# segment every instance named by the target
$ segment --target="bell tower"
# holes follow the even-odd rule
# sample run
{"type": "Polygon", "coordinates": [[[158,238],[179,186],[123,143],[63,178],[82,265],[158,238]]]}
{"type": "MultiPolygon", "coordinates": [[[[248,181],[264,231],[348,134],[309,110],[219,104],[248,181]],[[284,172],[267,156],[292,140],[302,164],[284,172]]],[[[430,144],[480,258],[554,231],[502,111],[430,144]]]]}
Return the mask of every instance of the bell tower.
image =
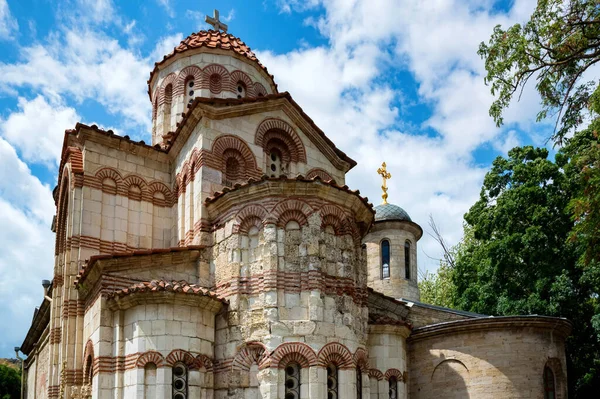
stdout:
{"type": "Polygon", "coordinates": [[[176,130],[178,123],[196,98],[209,99],[239,99],[259,97],[277,93],[277,87],[272,76],[258,60],[250,48],[240,39],[226,32],[229,27],[219,19],[219,14],[216,9],[213,17],[206,16],[206,22],[214,27],[210,30],[193,33],[181,42],[172,52],[156,63],[148,81],[149,93],[152,104],[152,145],[163,145],[164,136],[176,130]]]}

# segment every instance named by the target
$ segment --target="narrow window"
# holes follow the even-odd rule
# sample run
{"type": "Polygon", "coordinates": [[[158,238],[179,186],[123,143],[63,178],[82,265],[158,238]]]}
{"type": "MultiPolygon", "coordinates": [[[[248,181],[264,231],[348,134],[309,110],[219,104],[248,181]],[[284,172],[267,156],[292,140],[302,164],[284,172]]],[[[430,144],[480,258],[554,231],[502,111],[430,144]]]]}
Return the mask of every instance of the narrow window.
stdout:
{"type": "Polygon", "coordinates": [[[184,103],[185,107],[187,107],[193,103],[193,99],[195,98],[195,83],[194,78],[195,77],[191,76],[186,79],[186,81],[184,87],[184,103]]]}
{"type": "Polygon", "coordinates": [[[267,161],[268,169],[268,173],[269,173],[271,177],[278,177],[282,174],[281,159],[281,154],[277,151],[274,150],[270,152],[268,162],[267,161]]]}
{"type": "Polygon", "coordinates": [[[544,369],[543,381],[544,383],[544,399],[555,399],[555,381],[554,374],[550,368],[546,366],[544,369]]]}
{"type": "Polygon", "coordinates": [[[289,363],[285,368],[285,399],[300,399],[300,368],[299,364],[295,363],[289,363]]]}
{"type": "Polygon", "coordinates": [[[391,376],[389,380],[389,399],[396,399],[398,398],[397,391],[397,380],[395,376],[391,376]]]}
{"type": "Polygon", "coordinates": [[[188,395],[188,371],[187,366],[182,363],[176,363],[173,368],[172,375],[172,399],[187,399],[188,395]]]}
{"type": "Polygon", "coordinates": [[[383,240],[380,245],[381,247],[381,278],[384,279],[390,278],[390,244],[388,240],[383,240]]]}
{"type": "Polygon", "coordinates": [[[357,399],[362,399],[362,372],[359,366],[356,369],[356,384],[357,396],[356,394],[357,399]]]}
{"type": "Polygon", "coordinates": [[[241,81],[237,83],[237,98],[240,99],[247,97],[246,96],[246,90],[247,92],[246,85],[242,82],[241,81]]]}
{"type": "Polygon", "coordinates": [[[411,268],[410,259],[411,245],[408,239],[405,243],[404,247],[405,257],[405,276],[406,280],[411,278],[410,266],[411,268]]]}
{"type": "Polygon", "coordinates": [[[87,357],[86,364],[86,379],[85,383],[91,387],[92,386],[93,376],[93,359],[91,355],[87,357]]]}
{"type": "Polygon", "coordinates": [[[338,371],[336,366],[332,364],[327,366],[327,395],[328,399],[338,399],[338,371]]]}
{"type": "Polygon", "coordinates": [[[167,134],[171,128],[171,115],[172,93],[173,89],[172,84],[168,84],[165,88],[164,93],[163,119],[163,134],[167,134]]]}

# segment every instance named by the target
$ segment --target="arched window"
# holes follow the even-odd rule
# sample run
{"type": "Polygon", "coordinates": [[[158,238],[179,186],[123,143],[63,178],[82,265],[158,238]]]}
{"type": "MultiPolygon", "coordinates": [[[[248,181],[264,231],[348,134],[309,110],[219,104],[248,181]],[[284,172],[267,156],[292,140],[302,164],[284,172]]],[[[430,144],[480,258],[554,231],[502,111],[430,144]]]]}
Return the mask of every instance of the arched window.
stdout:
{"type": "Polygon", "coordinates": [[[356,370],[356,384],[357,396],[356,394],[357,399],[362,399],[362,372],[360,367],[357,367],[356,370]]]}
{"type": "Polygon", "coordinates": [[[550,368],[546,366],[544,369],[543,379],[544,385],[544,399],[555,399],[556,395],[554,374],[550,368]]]}
{"type": "Polygon", "coordinates": [[[381,278],[384,279],[390,278],[390,244],[388,239],[381,241],[381,278]]]}
{"type": "Polygon", "coordinates": [[[411,278],[410,266],[411,268],[410,259],[411,245],[409,241],[407,240],[404,245],[405,265],[405,276],[406,280],[411,278]]]}
{"type": "Polygon", "coordinates": [[[247,90],[246,86],[243,82],[239,81],[237,84],[237,89],[236,87],[237,93],[237,98],[240,99],[245,98],[246,96],[247,90]]]}
{"type": "Polygon", "coordinates": [[[87,357],[86,362],[85,369],[86,373],[85,378],[85,384],[91,386],[92,386],[93,376],[93,358],[91,355],[87,357]]]}
{"type": "Polygon", "coordinates": [[[172,373],[172,399],[188,399],[188,369],[186,365],[182,363],[177,363],[173,366],[172,373]]]}
{"type": "Polygon", "coordinates": [[[300,376],[300,367],[298,363],[289,363],[285,368],[285,399],[300,399],[300,387],[301,383],[300,376]]]}
{"type": "Polygon", "coordinates": [[[171,128],[171,115],[172,93],[173,89],[172,84],[168,84],[165,88],[164,98],[163,115],[163,134],[167,134],[171,128]]]}
{"type": "Polygon", "coordinates": [[[336,366],[332,364],[327,366],[327,399],[338,399],[338,370],[336,366]]]}
{"type": "Polygon", "coordinates": [[[395,376],[391,376],[389,379],[389,399],[397,399],[398,397],[398,393],[397,395],[398,389],[397,384],[397,380],[395,376]]]}

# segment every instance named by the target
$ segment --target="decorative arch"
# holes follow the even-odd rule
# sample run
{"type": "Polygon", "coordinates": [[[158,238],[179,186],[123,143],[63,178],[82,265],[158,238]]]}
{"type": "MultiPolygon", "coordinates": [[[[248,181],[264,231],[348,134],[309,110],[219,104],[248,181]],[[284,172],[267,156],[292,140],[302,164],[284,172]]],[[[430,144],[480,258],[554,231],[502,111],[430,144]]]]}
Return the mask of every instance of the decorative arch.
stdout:
{"type": "Polygon", "coordinates": [[[308,179],[312,179],[316,177],[322,178],[321,179],[326,182],[329,182],[334,180],[332,176],[324,170],[320,168],[313,168],[307,173],[306,178],[308,179]]]}
{"type": "Polygon", "coordinates": [[[384,379],[384,375],[381,371],[377,369],[371,368],[372,369],[368,369],[368,374],[370,378],[374,378],[378,380],[378,381],[382,381],[384,379]]]}
{"type": "Polygon", "coordinates": [[[332,364],[336,365],[340,369],[350,369],[354,368],[353,356],[346,346],[342,344],[335,342],[330,343],[322,347],[318,354],[318,365],[322,367],[327,367],[327,365],[332,364]]]}
{"type": "Polygon", "coordinates": [[[70,184],[70,175],[68,165],[65,165],[63,169],[67,173],[63,173],[59,191],[57,213],[57,224],[56,229],[57,235],[55,243],[55,254],[62,253],[66,248],[67,239],[66,234],[69,202],[70,184]]]}
{"type": "Polygon", "coordinates": [[[221,65],[216,64],[212,64],[205,67],[203,71],[203,76],[201,82],[201,88],[209,89],[211,93],[218,94],[222,91],[228,89],[230,86],[230,77],[229,73],[226,68],[221,65]]]}
{"type": "Polygon", "coordinates": [[[141,368],[145,368],[146,364],[151,363],[155,364],[157,368],[164,367],[164,359],[163,355],[156,351],[147,351],[139,356],[136,362],[136,367],[141,368]]]}
{"type": "Polygon", "coordinates": [[[254,91],[255,97],[262,97],[267,95],[268,94],[266,89],[265,88],[261,83],[257,82],[255,82],[253,86],[254,86],[254,91]]]}
{"type": "Polygon", "coordinates": [[[173,200],[172,192],[165,184],[161,182],[156,181],[149,184],[148,187],[149,194],[152,198],[153,205],[165,207],[170,206],[173,200]],[[165,199],[157,198],[156,193],[161,193],[165,199]]]}
{"type": "Polygon", "coordinates": [[[124,189],[127,193],[127,195],[130,199],[151,201],[153,199],[149,194],[148,187],[146,181],[142,177],[135,175],[129,175],[123,179],[123,183],[124,189]],[[138,187],[140,192],[138,194],[135,188],[138,187]]]}
{"type": "Polygon", "coordinates": [[[214,363],[212,359],[206,355],[202,354],[200,354],[196,356],[196,364],[199,369],[200,369],[204,368],[206,371],[211,372],[213,371],[213,367],[214,363]]]}
{"type": "Polygon", "coordinates": [[[226,150],[231,149],[237,150],[243,157],[245,164],[244,166],[253,170],[257,169],[256,162],[254,155],[246,143],[236,136],[230,135],[221,135],[216,138],[214,142],[211,150],[214,156],[222,160],[223,155],[226,150]]]}
{"type": "Polygon", "coordinates": [[[265,220],[268,214],[265,208],[259,205],[248,205],[239,211],[235,217],[235,223],[233,229],[233,233],[247,234],[250,228],[254,226],[261,228],[263,220],[265,220]]]}
{"type": "Polygon", "coordinates": [[[280,345],[271,353],[271,362],[270,366],[273,368],[284,368],[289,362],[297,362],[301,368],[311,367],[317,365],[318,361],[316,354],[311,347],[304,343],[300,342],[288,342],[280,345]]]}
{"type": "Polygon", "coordinates": [[[231,73],[230,78],[230,90],[236,93],[237,87],[237,82],[241,82],[245,85],[246,89],[246,93],[247,97],[255,97],[255,91],[253,83],[251,79],[248,75],[243,72],[239,70],[236,70],[231,73]]]}
{"type": "MultiPolygon", "coordinates": [[[[166,98],[165,91],[168,85],[171,84],[172,89],[177,76],[175,73],[171,73],[165,77],[161,83],[159,90],[158,99],[158,106],[163,105],[165,104],[166,98]]],[[[172,98],[168,100],[172,101],[172,98]]]]}
{"type": "Polygon", "coordinates": [[[249,372],[252,365],[256,363],[260,370],[269,366],[270,359],[265,347],[262,343],[252,342],[247,344],[239,350],[234,359],[232,365],[232,371],[240,371],[249,372]]]}
{"type": "Polygon", "coordinates": [[[395,377],[397,381],[401,382],[402,380],[403,382],[403,373],[397,369],[393,368],[391,368],[386,371],[384,375],[385,380],[389,380],[391,377],[395,377]]]}
{"type": "Polygon", "coordinates": [[[186,351],[179,349],[175,350],[171,351],[165,360],[166,364],[172,367],[175,363],[180,362],[186,365],[190,369],[196,369],[196,360],[193,355],[186,351]]]}
{"type": "Polygon", "coordinates": [[[332,226],[334,230],[336,235],[340,235],[349,234],[345,221],[346,217],[342,209],[334,205],[328,204],[320,208],[320,212],[322,221],[321,227],[324,229],[328,226],[332,226]]]}
{"type": "Polygon", "coordinates": [[[270,212],[271,217],[275,219],[277,227],[284,227],[289,221],[293,220],[297,222],[302,226],[307,224],[309,215],[313,213],[313,209],[305,202],[295,199],[287,199],[278,203],[270,212]]]}
{"type": "Polygon", "coordinates": [[[95,375],[94,369],[94,365],[93,367],[95,357],[94,354],[94,349],[92,341],[88,340],[85,345],[83,359],[83,369],[84,383],[91,384],[91,376],[95,375]]]}
{"type": "Polygon", "coordinates": [[[363,348],[358,348],[355,352],[353,356],[353,360],[355,365],[365,371],[369,370],[370,369],[369,365],[368,354],[367,350],[363,348]]]}
{"type": "Polygon", "coordinates": [[[258,125],[255,135],[255,143],[265,151],[269,152],[269,143],[272,142],[283,143],[287,148],[291,162],[301,162],[306,163],[306,151],[301,139],[292,126],[283,120],[278,118],[267,118],[258,125]]]}
{"type": "Polygon", "coordinates": [[[201,68],[195,65],[191,65],[182,69],[177,76],[174,86],[173,95],[180,95],[185,93],[186,89],[185,84],[191,76],[194,80],[194,84],[193,91],[200,87],[203,76],[203,72],[201,68]]]}

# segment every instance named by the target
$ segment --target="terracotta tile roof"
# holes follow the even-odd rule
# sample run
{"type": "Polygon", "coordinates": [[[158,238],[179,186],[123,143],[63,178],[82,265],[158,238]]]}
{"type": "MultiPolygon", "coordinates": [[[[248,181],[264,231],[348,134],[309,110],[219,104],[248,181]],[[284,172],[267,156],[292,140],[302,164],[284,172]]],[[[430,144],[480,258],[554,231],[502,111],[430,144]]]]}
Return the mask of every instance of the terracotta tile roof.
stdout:
{"type": "Polygon", "coordinates": [[[169,292],[182,293],[192,295],[206,296],[224,303],[227,303],[227,301],[219,297],[214,293],[206,288],[195,284],[190,284],[184,280],[180,281],[152,280],[153,281],[140,282],[130,287],[118,290],[108,294],[108,298],[121,297],[136,293],[159,292],[169,292]]]}
{"type": "Polygon", "coordinates": [[[166,147],[169,148],[175,140],[191,115],[193,111],[199,104],[218,105],[222,105],[226,106],[265,102],[281,99],[285,99],[289,101],[292,106],[298,111],[302,118],[306,120],[319,135],[334,151],[338,157],[348,163],[350,166],[349,170],[356,166],[357,162],[351,158],[344,152],[336,147],[334,143],[326,135],[293,99],[289,92],[281,92],[283,93],[271,94],[260,97],[253,98],[231,99],[225,99],[196,97],[193,102],[188,106],[187,110],[183,115],[183,119],[177,123],[177,128],[175,132],[168,133],[168,137],[169,145],[166,147]]]}
{"type": "Polygon", "coordinates": [[[135,256],[144,256],[158,254],[198,250],[206,248],[204,245],[190,245],[189,246],[151,249],[142,249],[134,251],[124,252],[118,252],[110,254],[104,254],[91,256],[81,268],[74,282],[75,287],[82,282],[87,276],[97,261],[101,260],[130,257],[135,256]]]}
{"type": "Polygon", "coordinates": [[[155,66],[148,80],[149,84],[153,76],[158,71],[158,67],[177,54],[182,53],[188,50],[200,48],[204,47],[208,48],[230,50],[255,62],[268,74],[267,68],[261,64],[252,50],[239,38],[227,33],[213,30],[201,31],[191,34],[177,45],[172,52],[164,56],[162,60],[155,63],[155,66]]]}
{"type": "Polygon", "coordinates": [[[264,174],[260,180],[250,179],[242,184],[240,183],[234,185],[233,188],[224,187],[222,191],[216,192],[211,196],[205,199],[205,205],[214,202],[227,193],[248,187],[250,186],[259,184],[265,181],[272,181],[291,182],[295,181],[306,182],[317,182],[340,190],[350,194],[355,195],[374,213],[373,204],[368,202],[368,197],[362,197],[359,190],[351,190],[347,185],[341,186],[336,184],[335,180],[325,181],[318,176],[310,179],[300,175],[294,178],[287,178],[286,176],[274,177],[270,177],[264,174]]]}

